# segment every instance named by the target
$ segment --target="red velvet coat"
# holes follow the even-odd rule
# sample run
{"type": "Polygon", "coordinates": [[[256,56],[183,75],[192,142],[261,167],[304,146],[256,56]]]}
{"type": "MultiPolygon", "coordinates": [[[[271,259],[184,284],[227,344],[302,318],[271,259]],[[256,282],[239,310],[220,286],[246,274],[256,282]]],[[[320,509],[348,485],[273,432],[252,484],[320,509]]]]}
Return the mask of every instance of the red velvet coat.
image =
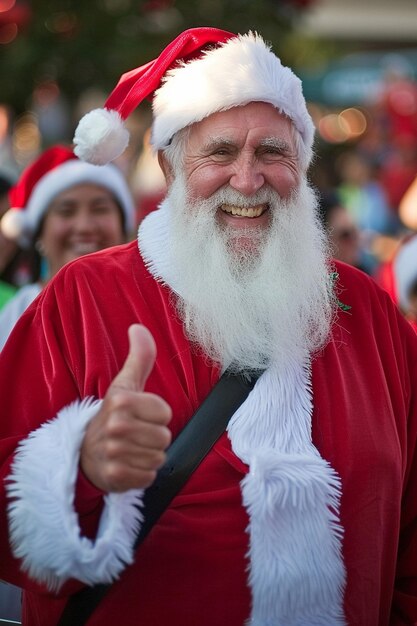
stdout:
{"type": "MultiPolygon", "coordinates": [[[[343,555],[347,573],[345,611],[349,626],[395,626],[417,623],[417,337],[386,294],[367,276],[343,264],[339,265],[341,300],[352,307],[348,312],[340,312],[330,343],[313,361],[313,441],[320,452],[340,475],[342,483],[341,521],[344,528],[343,555]]],[[[128,350],[127,327],[136,321],[148,326],[156,340],[158,354],[155,367],[148,380],[147,390],[158,393],[172,406],[174,435],[181,429],[215,383],[219,374],[191,349],[173,309],[170,291],[156,282],[144,267],[135,242],[75,261],[64,268],[21,319],[0,357],[0,376],[2,417],[0,421],[0,464],[2,476],[7,478],[16,443],[74,399],[89,396],[102,397],[123,363],[128,350]]],[[[225,434],[200,466],[141,547],[134,565],[128,568],[89,622],[90,626],[138,626],[242,626],[250,614],[250,593],[246,584],[247,514],[241,504],[240,482],[247,468],[232,452],[225,434]]],[[[82,586],[74,580],[66,584],[56,598],[19,571],[19,564],[9,552],[5,494],[1,490],[0,577],[25,587],[24,624],[54,626],[69,593],[82,586]]],[[[101,508],[101,494],[80,477],[77,487],[76,504],[84,534],[94,536],[101,508]]]]}

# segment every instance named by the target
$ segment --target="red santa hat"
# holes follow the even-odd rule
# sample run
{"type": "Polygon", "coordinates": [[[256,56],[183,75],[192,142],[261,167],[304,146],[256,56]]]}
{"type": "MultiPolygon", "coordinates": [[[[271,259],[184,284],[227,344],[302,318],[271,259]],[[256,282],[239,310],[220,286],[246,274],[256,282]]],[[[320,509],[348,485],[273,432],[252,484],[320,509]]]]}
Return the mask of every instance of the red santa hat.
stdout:
{"type": "Polygon", "coordinates": [[[128,232],[135,226],[135,208],[133,199],[125,178],[118,168],[113,165],[99,166],[84,162],[79,160],[71,149],[65,146],[57,145],[46,150],[24,170],[18,181],[9,191],[10,208],[3,217],[1,221],[1,230],[8,238],[18,240],[21,245],[27,245],[32,241],[51,202],[60,193],[78,184],[91,183],[101,186],[112,192],[124,215],[125,228],[128,232]]]}
{"type": "Polygon", "coordinates": [[[213,28],[194,28],[184,32],[165,48],[158,58],[122,76],[119,82],[105,103],[105,108],[93,110],[81,119],[74,136],[75,152],[81,159],[98,164],[104,164],[119,156],[127,146],[130,137],[123,123],[132,111],[147,97],[153,96],[153,113],[152,144],[156,150],[166,148],[176,132],[216,112],[258,101],[270,103],[292,120],[301,137],[300,163],[306,168],[311,160],[314,135],[314,125],[307,109],[300,80],[289,68],[282,65],[280,60],[259,35],[252,33],[239,35],[213,28]]]}

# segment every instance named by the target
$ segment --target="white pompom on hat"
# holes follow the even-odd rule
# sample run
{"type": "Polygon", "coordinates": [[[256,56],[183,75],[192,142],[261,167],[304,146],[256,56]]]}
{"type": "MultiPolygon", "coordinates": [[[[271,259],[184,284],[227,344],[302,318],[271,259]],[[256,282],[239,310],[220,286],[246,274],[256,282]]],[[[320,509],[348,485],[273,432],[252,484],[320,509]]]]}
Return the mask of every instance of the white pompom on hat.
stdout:
{"type": "Polygon", "coordinates": [[[118,203],[123,213],[126,232],[131,231],[135,225],[135,206],[133,198],[126,180],[119,168],[114,165],[98,166],[79,160],[71,149],[65,146],[57,145],[47,149],[23,171],[18,181],[9,191],[9,197],[10,209],[6,212],[1,221],[1,230],[7,238],[17,240],[21,246],[26,246],[31,244],[52,201],[58,194],[72,187],[80,184],[89,183],[101,186],[111,192],[118,203]]]}
{"type": "Polygon", "coordinates": [[[165,149],[176,132],[217,112],[257,101],[270,103],[292,120],[301,137],[299,158],[302,166],[307,168],[312,158],[315,129],[303,95],[301,81],[290,68],[285,67],[260,36],[252,33],[240,35],[213,28],[194,28],[184,32],[165,48],[158,58],[122,76],[119,82],[105,103],[105,108],[92,111],[81,119],[74,136],[75,152],[79,157],[92,163],[106,163],[120,155],[128,145],[128,135],[123,123],[132,111],[146,98],[153,96],[153,114],[152,143],[155,149],[165,149]]]}

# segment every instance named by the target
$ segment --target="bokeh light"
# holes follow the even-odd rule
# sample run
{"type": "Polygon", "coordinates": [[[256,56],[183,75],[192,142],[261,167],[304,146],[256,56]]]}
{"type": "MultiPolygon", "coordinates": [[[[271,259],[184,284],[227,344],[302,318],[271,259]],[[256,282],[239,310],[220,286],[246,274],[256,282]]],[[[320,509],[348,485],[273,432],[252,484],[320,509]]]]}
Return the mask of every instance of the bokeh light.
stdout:
{"type": "Polygon", "coordinates": [[[315,109],[314,114],[315,123],[322,139],[327,142],[333,144],[343,143],[355,140],[366,132],[368,127],[367,117],[363,111],[358,108],[351,107],[338,112],[320,112],[319,109],[315,109]]]}
{"type": "Polygon", "coordinates": [[[8,11],[14,7],[16,0],[0,0],[0,13],[8,11]]]}
{"type": "Polygon", "coordinates": [[[18,26],[14,23],[9,23],[11,24],[6,24],[0,27],[0,44],[5,45],[9,44],[17,37],[18,31],[18,26]]]}
{"type": "Polygon", "coordinates": [[[47,106],[57,100],[60,94],[60,90],[58,84],[54,81],[45,81],[36,86],[33,92],[33,100],[35,104],[41,107],[47,106]]]}
{"type": "Polygon", "coordinates": [[[344,110],[339,114],[339,122],[341,126],[345,131],[347,135],[350,139],[358,137],[363,134],[364,134],[367,129],[367,119],[365,115],[361,110],[357,108],[352,107],[344,110]]]}
{"type": "Polygon", "coordinates": [[[12,135],[12,145],[13,153],[17,163],[23,166],[27,164],[27,162],[37,154],[41,147],[41,135],[39,129],[38,121],[36,116],[30,113],[27,113],[18,118],[15,124],[12,135]]]}
{"type": "Polygon", "coordinates": [[[46,20],[45,25],[47,29],[51,32],[56,34],[70,36],[75,33],[78,22],[77,16],[71,12],[58,12],[53,14],[46,20]]]}
{"type": "Polygon", "coordinates": [[[9,110],[6,106],[2,105],[0,105],[0,142],[3,142],[6,138],[9,131],[9,110]]]}

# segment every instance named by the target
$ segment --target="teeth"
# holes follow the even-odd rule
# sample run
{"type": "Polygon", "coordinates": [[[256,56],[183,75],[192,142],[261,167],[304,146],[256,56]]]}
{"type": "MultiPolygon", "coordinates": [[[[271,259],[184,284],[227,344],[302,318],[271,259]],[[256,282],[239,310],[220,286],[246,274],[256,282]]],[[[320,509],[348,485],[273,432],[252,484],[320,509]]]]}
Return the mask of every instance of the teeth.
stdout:
{"type": "Polygon", "coordinates": [[[221,208],[224,212],[237,216],[253,218],[259,217],[265,210],[265,206],[263,205],[252,207],[245,208],[232,205],[222,205],[221,208]]]}

